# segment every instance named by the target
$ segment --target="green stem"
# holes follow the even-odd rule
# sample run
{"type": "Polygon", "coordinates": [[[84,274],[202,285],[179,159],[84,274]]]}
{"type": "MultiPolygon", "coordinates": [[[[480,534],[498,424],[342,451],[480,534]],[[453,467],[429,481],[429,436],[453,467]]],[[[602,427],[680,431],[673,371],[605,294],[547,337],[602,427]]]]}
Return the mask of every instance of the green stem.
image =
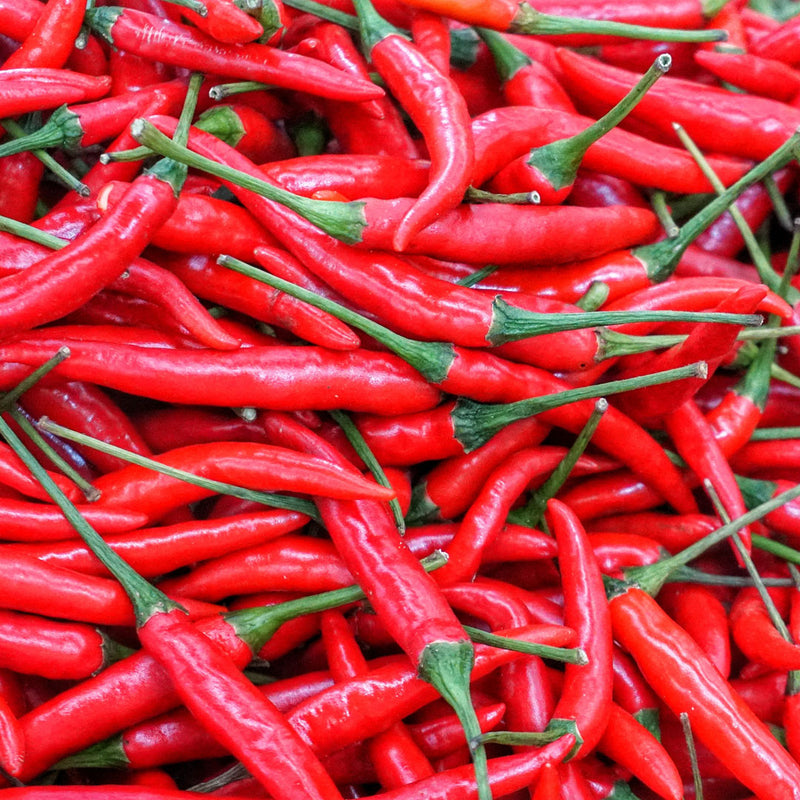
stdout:
{"type": "Polygon", "coordinates": [[[215,101],[219,101],[231,96],[249,92],[270,89],[270,85],[256,81],[241,81],[224,84],[219,84],[213,87],[209,91],[209,97],[215,101]]]}
{"type": "Polygon", "coordinates": [[[797,156],[797,148],[800,141],[800,130],[796,132],[766,159],[752,168],[749,172],[712,200],[696,214],[683,224],[678,235],[672,239],[666,239],[656,243],[635,248],[633,252],[644,264],[652,282],[661,282],[670,276],[686,248],[718,217],[727,210],[730,205],[743,191],[788,163],[797,156]]]}
{"type": "Polygon", "coordinates": [[[199,0],[165,0],[165,1],[177,6],[186,8],[193,11],[202,17],[206,17],[208,15],[208,11],[204,3],[199,0]]]}
{"type": "Polygon", "coordinates": [[[462,397],[457,400],[451,415],[455,436],[467,453],[487,442],[493,435],[512,422],[581,400],[594,399],[605,396],[689,378],[703,377],[707,371],[707,365],[702,361],[687,366],[632,378],[570,389],[555,393],[504,404],[484,404],[462,397]]]}
{"type": "Polygon", "coordinates": [[[653,191],[650,195],[650,201],[652,209],[658,218],[668,238],[673,238],[677,236],[679,232],[679,227],[674,220],[666,200],[666,194],[662,191],[653,191]]]}
{"type": "MultiPolygon", "coordinates": [[[[346,437],[377,482],[383,486],[391,488],[391,484],[386,475],[383,468],[356,426],[348,415],[344,412],[336,410],[328,412],[345,434],[346,437]]],[[[397,528],[402,536],[405,532],[405,523],[398,499],[394,497],[389,503],[397,528]]]]}
{"type": "Polygon", "coordinates": [[[652,27],[611,21],[552,15],[536,11],[526,2],[522,2],[509,30],[516,33],[543,35],[587,34],[616,36],[628,38],[670,42],[707,42],[724,41],[727,37],[725,30],[713,29],[689,30],[652,27]]]}
{"type": "Polygon", "coordinates": [[[681,712],[679,716],[681,723],[686,743],[690,761],[696,800],[703,800],[703,790],[702,777],[699,768],[698,759],[689,717],[688,712],[681,712]]]}
{"type": "Polygon", "coordinates": [[[488,264],[483,267],[455,282],[459,286],[469,287],[473,286],[491,275],[499,269],[499,265],[488,264]]]}
{"type": "Polygon", "coordinates": [[[595,312],[606,302],[610,293],[610,286],[606,283],[600,280],[593,280],[582,296],[575,301],[575,305],[586,312],[595,312]]]}
{"type": "Polygon", "coordinates": [[[564,457],[540,487],[533,492],[526,505],[518,511],[514,511],[514,522],[534,528],[541,523],[547,503],[550,499],[554,497],[564,484],[591,440],[594,433],[608,407],[608,402],[603,397],[596,401],[594,410],[564,457]]]}
{"type": "Polygon", "coordinates": [[[733,534],[742,528],[755,522],[768,514],[800,496],[800,484],[775,496],[749,510],[741,516],[722,526],[677,554],[660,562],[644,567],[633,567],[625,571],[627,579],[637,584],[644,590],[653,595],[657,594],[661,587],[676,569],[684,566],[733,534]]]}
{"type": "MultiPolygon", "coordinates": [[[[67,170],[47,152],[43,149],[38,148],[31,151],[36,158],[55,176],[68,188],[77,192],[80,196],[88,197],[90,193],[89,188],[67,170]]],[[[28,135],[22,126],[14,120],[7,118],[2,121],[2,127],[15,139],[24,137],[28,135]]]]}
{"type": "Polygon", "coordinates": [[[537,191],[502,194],[491,192],[471,186],[467,189],[465,196],[465,201],[472,203],[496,203],[516,205],[535,205],[541,203],[541,196],[537,191]]]}
{"type": "Polygon", "coordinates": [[[312,14],[324,20],[340,25],[345,28],[352,31],[359,31],[358,17],[350,14],[330,7],[314,0],[284,0],[285,5],[300,11],[312,14]]]}
{"type": "Polygon", "coordinates": [[[480,735],[479,739],[483,744],[493,743],[502,744],[508,746],[528,746],[541,747],[555,741],[564,735],[565,731],[558,729],[544,731],[491,731],[480,735]]]}
{"type": "Polygon", "coordinates": [[[364,203],[359,201],[346,202],[334,201],[319,201],[303,197],[198,154],[174,142],[155,128],[152,124],[143,119],[135,119],[130,128],[132,137],[151,150],[191,168],[199,169],[224,181],[232,183],[285,206],[334,237],[350,244],[360,241],[362,231],[366,224],[363,212],[364,203]]]}
{"type": "Polygon", "coordinates": [[[671,57],[665,53],[657,57],[652,65],[631,90],[609,111],[578,134],[537,147],[531,151],[526,163],[543,175],[554,189],[559,190],[572,185],[582,160],[588,148],[622,121],[633,109],[657,80],[667,72],[671,65],[671,57]]]}
{"type": "Polygon", "coordinates": [[[474,642],[512,651],[523,653],[561,662],[582,666],[588,664],[588,659],[584,651],[579,648],[564,648],[522,641],[514,638],[490,633],[464,624],[464,629],[474,642]]]}
{"type": "Polygon", "coordinates": [[[120,583],[131,600],[138,625],[142,624],[155,614],[181,608],[178,605],[144,579],[117,554],[82,516],[45,470],[30,453],[7,423],[0,416],[0,435],[21,459],[92,552],[120,583]]]}
{"type": "Polygon", "coordinates": [[[119,458],[125,461],[200,487],[219,494],[224,494],[260,503],[272,507],[304,513],[314,519],[318,519],[318,514],[314,505],[305,499],[247,489],[226,483],[201,477],[185,471],[164,465],[159,462],[89,436],[56,424],[45,417],[37,421],[40,428],[68,440],[91,447],[99,451],[119,458]]]}
{"type": "MultiPolygon", "coordinates": [[[[753,232],[741,211],[733,202],[728,210],[744,240],[746,246],[760,279],[774,291],[778,287],[780,279],[759,245],[753,232]]],[[[680,124],[673,122],[673,127],[681,142],[693,158],[718,195],[722,194],[725,190],[725,186],[716,174],[706,158],[685,130],[680,124]]]]}
{"type": "Polygon", "coordinates": [[[15,387],[0,396],[0,413],[11,410],[19,398],[42,378],[59,364],[71,355],[68,347],[63,346],[58,349],[56,353],[32,372],[15,387]]]}
{"type": "Polygon", "coordinates": [[[499,80],[503,84],[510,80],[520,70],[531,65],[533,60],[523,51],[510,42],[502,33],[488,28],[476,27],[475,29],[480,37],[486,44],[492,56],[499,80]]]}
{"type": "Polygon", "coordinates": [[[640,322],[666,322],[675,321],[727,323],[748,326],[760,326],[763,321],[759,314],[742,315],[713,312],[697,312],[662,310],[576,312],[567,314],[537,313],[511,305],[498,295],[493,302],[492,322],[486,340],[496,345],[534,336],[601,326],[640,322]]]}
{"type": "Polygon", "coordinates": [[[792,232],[794,228],[794,221],[788,207],[785,199],[775,180],[772,176],[767,176],[762,183],[769,196],[777,219],[783,229],[792,232]]]}
{"type": "Polygon", "coordinates": [[[767,441],[781,439],[795,439],[800,438],[800,426],[793,427],[789,426],[780,427],[758,428],[750,436],[750,441],[767,441]]]}
{"type": "MultiPolygon", "coordinates": [[[[54,110],[45,124],[34,132],[22,135],[0,145],[0,158],[26,151],[45,150],[49,148],[58,147],[74,148],[79,144],[83,134],[79,116],[68,108],[66,104],[54,110]]],[[[8,128],[8,120],[2,120],[0,126],[8,128]]]]}

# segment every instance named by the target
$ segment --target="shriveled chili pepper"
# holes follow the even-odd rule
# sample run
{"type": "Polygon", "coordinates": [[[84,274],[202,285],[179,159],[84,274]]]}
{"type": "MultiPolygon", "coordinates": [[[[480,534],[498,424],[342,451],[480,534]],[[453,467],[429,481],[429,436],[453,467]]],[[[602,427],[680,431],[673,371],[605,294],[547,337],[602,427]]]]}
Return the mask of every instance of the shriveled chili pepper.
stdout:
{"type": "Polygon", "coordinates": [[[86,15],[87,20],[97,34],[116,47],[155,60],[189,69],[251,80],[258,80],[288,88],[346,100],[366,100],[379,97],[383,94],[380,88],[330,67],[318,61],[269,46],[252,43],[237,45],[225,45],[190,27],[134,10],[108,6],[90,10],[86,15]]]}

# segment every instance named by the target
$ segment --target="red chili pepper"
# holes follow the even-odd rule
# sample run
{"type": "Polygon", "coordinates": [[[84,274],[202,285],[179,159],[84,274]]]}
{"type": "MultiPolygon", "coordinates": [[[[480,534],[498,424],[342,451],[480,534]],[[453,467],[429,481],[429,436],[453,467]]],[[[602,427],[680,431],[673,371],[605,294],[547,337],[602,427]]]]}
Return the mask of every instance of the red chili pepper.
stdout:
{"type": "Polygon", "coordinates": [[[260,22],[254,17],[247,13],[230,0],[202,0],[207,12],[204,16],[188,8],[181,8],[181,14],[185,19],[217,41],[229,44],[243,44],[258,39],[264,32],[260,22]]]}
{"type": "Polygon", "coordinates": [[[454,84],[431,64],[421,51],[410,43],[381,18],[367,0],[357,0],[355,6],[358,13],[362,39],[374,65],[403,109],[407,112],[425,140],[431,161],[429,184],[403,217],[392,236],[393,248],[402,251],[417,234],[445,211],[457,207],[472,179],[473,149],[469,115],[466,104],[454,84]]]}
{"type": "Polygon", "coordinates": [[[89,76],[63,69],[43,68],[19,68],[0,72],[0,116],[11,117],[31,112],[48,110],[65,103],[74,103],[96,99],[105,95],[110,87],[110,79],[106,76],[89,76]]]}
{"type": "MultiPolygon", "coordinates": [[[[0,446],[0,483],[27,497],[46,501],[50,499],[40,485],[32,477],[24,465],[11,449],[6,446],[0,446]]],[[[51,477],[73,501],[78,499],[80,492],[71,480],[56,472],[51,472],[51,477]]]]}
{"type": "MultiPolygon", "coordinates": [[[[790,43],[796,39],[798,20],[789,19],[778,26],[772,27],[767,19],[767,23],[772,30],[768,30],[765,35],[755,40],[752,44],[752,52],[763,57],[772,58],[791,64],[797,63],[796,53],[790,43]]],[[[748,20],[753,21],[752,15],[748,20]]]]}
{"type": "Polygon", "coordinates": [[[697,50],[694,56],[697,63],[709,71],[722,81],[753,94],[759,95],[789,103],[800,91],[800,73],[783,62],[749,53],[716,52],[711,50],[697,50]]]}
{"type": "Polygon", "coordinates": [[[30,152],[0,158],[0,215],[28,223],[34,220],[41,181],[44,171],[44,164],[30,152]]]}
{"type": "MultiPolygon", "coordinates": [[[[313,347],[275,346],[230,351],[222,364],[214,351],[152,349],[86,342],[71,345],[71,355],[55,372],[71,380],[90,380],[100,385],[171,402],[205,405],[275,407],[292,411],[302,408],[319,410],[330,407],[390,414],[411,412],[433,407],[439,399],[439,391],[423,380],[416,371],[394,356],[364,350],[336,351],[313,347]],[[270,385],[264,385],[263,376],[270,373],[270,385]],[[151,375],[153,379],[143,383],[141,375],[151,375]]],[[[53,353],[42,348],[8,344],[3,346],[5,360],[42,363],[53,353]]]]}
{"type": "Polygon", "coordinates": [[[577,631],[579,646],[587,653],[588,665],[566,665],[564,686],[547,729],[574,731],[578,755],[591,751],[600,740],[609,720],[612,692],[612,642],[610,616],[601,574],[592,552],[590,542],[578,520],[566,505],[555,499],[548,502],[548,511],[559,548],[559,564],[563,580],[565,607],[565,622],[577,631]]]}
{"type": "Polygon", "coordinates": [[[795,798],[800,796],[800,771],[794,761],[731,688],[704,653],[680,627],[671,620],[650,595],[635,586],[625,586],[609,600],[614,636],[632,655],[652,687],[675,714],[687,713],[695,736],[713,752],[736,776],[743,784],[764,798],[795,798]]]}
{"type": "Polygon", "coordinates": [[[33,28],[18,48],[3,64],[3,70],[23,67],[35,67],[58,68],[63,67],[73,49],[74,43],[83,21],[85,6],[77,0],[60,0],[60,2],[49,2],[39,16],[33,28]]]}
{"type": "MultiPolygon", "coordinates": [[[[800,115],[797,110],[774,100],[736,93],[675,78],[666,78],[650,91],[632,113],[633,117],[656,127],[673,142],[672,121],[681,124],[699,147],[746,158],[763,159],[790,136],[800,123],[800,115]],[[716,136],[716,131],[725,128],[725,142],[716,136]]],[[[599,105],[607,108],[621,98],[637,80],[634,74],[602,63],[586,56],[561,50],[559,56],[566,88],[580,107],[591,99],[595,110],[599,105]]]]}
{"type": "Polygon", "coordinates": [[[195,29],[138,11],[108,6],[91,10],[86,15],[87,20],[97,34],[116,47],[153,60],[190,69],[249,80],[258,80],[286,88],[306,91],[312,94],[348,100],[367,100],[380,97],[383,91],[374,85],[347,75],[318,61],[269,46],[252,43],[236,45],[221,44],[195,29]]]}

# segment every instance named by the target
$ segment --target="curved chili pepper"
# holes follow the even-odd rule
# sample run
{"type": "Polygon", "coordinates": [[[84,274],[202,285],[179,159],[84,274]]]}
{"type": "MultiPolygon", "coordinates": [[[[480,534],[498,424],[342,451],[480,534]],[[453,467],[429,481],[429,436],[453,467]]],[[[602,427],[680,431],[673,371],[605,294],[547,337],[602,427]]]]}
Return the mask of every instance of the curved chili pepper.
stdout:
{"type": "MultiPolygon", "coordinates": [[[[778,632],[767,613],[762,600],[756,591],[751,586],[740,589],[731,607],[730,614],[731,631],[734,641],[741,651],[752,661],[765,664],[774,670],[796,670],[800,648],[784,639],[778,632]]],[[[770,594],[774,600],[789,600],[786,593],[771,589],[770,594]]],[[[779,604],[786,607],[788,603],[779,604]]]]}
{"type": "Polygon", "coordinates": [[[393,248],[402,251],[417,234],[445,211],[457,206],[470,183],[472,175],[473,151],[469,114],[466,103],[454,84],[431,64],[421,51],[403,37],[378,15],[368,0],[356,0],[355,7],[358,13],[362,40],[375,67],[401,105],[421,132],[426,144],[431,162],[428,186],[404,214],[392,237],[393,248]]]}
{"type": "Polygon", "coordinates": [[[659,603],[679,625],[691,635],[724,677],[729,677],[731,669],[731,648],[727,609],[716,595],[707,588],[700,585],[684,584],[668,584],[659,594],[659,603]]]}
{"type": "Polygon", "coordinates": [[[752,52],[763,57],[772,58],[791,64],[797,63],[796,54],[790,43],[796,40],[798,21],[789,19],[767,32],[752,43],[752,52]]]}
{"type": "Polygon", "coordinates": [[[195,29],[136,10],[107,6],[86,12],[86,19],[97,34],[114,46],[149,59],[194,70],[250,80],[257,80],[287,88],[345,100],[367,100],[380,97],[383,92],[379,87],[348,75],[317,61],[269,46],[252,43],[237,45],[221,44],[195,29]]]}
{"type": "Polygon", "coordinates": [[[89,677],[130,652],[127,648],[118,645],[100,630],[87,624],[61,621],[3,609],[0,613],[0,662],[4,668],[27,674],[32,674],[56,680],[78,680],[89,677]]]}
{"type": "Polygon", "coordinates": [[[668,752],[646,727],[640,724],[631,714],[612,701],[610,708],[609,721],[597,746],[599,751],[618,765],[628,769],[631,773],[661,797],[673,800],[680,800],[684,796],[682,779],[668,752]]]}
{"type": "Polygon", "coordinates": [[[675,714],[687,713],[695,736],[746,786],[762,798],[795,798],[800,796],[800,769],[765,726],[736,694],[699,647],[676,623],[671,620],[650,595],[638,588],[625,585],[609,601],[614,636],[634,658],[651,686],[675,714]]]}
{"type": "MultiPolygon", "coordinates": [[[[730,464],[717,444],[713,430],[694,401],[689,399],[665,417],[665,426],[678,452],[686,461],[700,481],[707,480],[711,482],[723,507],[731,519],[741,516],[747,509],[730,464]]],[[[749,553],[751,549],[750,531],[749,527],[744,527],[738,533],[742,544],[749,553]]]]}
{"type": "Polygon", "coordinates": [[[589,537],[592,545],[592,549],[602,572],[613,577],[620,577],[625,567],[642,566],[659,561],[664,555],[663,547],[655,540],[643,535],[613,532],[602,532],[593,534],[589,537]]]}
{"type": "MultiPolygon", "coordinates": [[[[0,483],[28,497],[48,501],[48,496],[43,491],[41,486],[33,479],[20,460],[8,446],[2,445],[0,449],[0,483]]],[[[80,497],[80,492],[74,484],[63,475],[53,472],[50,476],[73,501],[80,497]]]]}
{"type": "Polygon", "coordinates": [[[243,44],[257,40],[263,35],[264,31],[259,21],[229,0],[202,0],[207,12],[204,16],[189,8],[181,8],[181,15],[192,24],[217,41],[227,44],[243,44]]]}

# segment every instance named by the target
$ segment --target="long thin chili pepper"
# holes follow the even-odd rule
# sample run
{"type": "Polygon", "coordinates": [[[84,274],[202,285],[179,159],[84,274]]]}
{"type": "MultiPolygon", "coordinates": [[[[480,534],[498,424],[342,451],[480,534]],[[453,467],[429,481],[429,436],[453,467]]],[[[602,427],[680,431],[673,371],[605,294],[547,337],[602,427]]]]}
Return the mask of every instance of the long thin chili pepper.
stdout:
{"type": "Polygon", "coordinates": [[[221,44],[193,28],[130,9],[107,6],[88,10],[85,17],[95,32],[114,46],[147,58],[198,71],[224,75],[234,78],[258,79],[268,83],[313,94],[354,101],[378,98],[384,93],[379,87],[330,67],[319,61],[265,45],[254,43],[235,45],[221,44]]]}
{"type": "Polygon", "coordinates": [[[429,184],[403,217],[392,236],[394,248],[402,251],[420,230],[428,225],[445,211],[458,205],[471,180],[473,152],[469,114],[463,98],[449,78],[437,70],[417,47],[410,43],[377,14],[369,0],[356,0],[355,7],[358,12],[362,41],[375,67],[403,108],[409,115],[423,135],[431,160],[429,184]]]}
{"type": "MultiPolygon", "coordinates": [[[[419,567],[419,563],[404,545],[386,508],[369,501],[333,502],[318,497],[317,503],[326,526],[342,557],[359,584],[365,588],[373,605],[400,645],[416,666],[421,677],[432,684],[453,707],[461,720],[468,738],[477,734],[477,721],[469,697],[469,676],[474,660],[473,647],[436,585],[419,567]],[[397,616],[398,603],[404,608],[403,619],[397,616]]],[[[325,442],[285,417],[271,414],[265,421],[268,433],[278,440],[307,452],[320,454],[347,469],[349,464],[325,442]]],[[[472,750],[476,782],[482,799],[486,796],[486,757],[483,747],[472,750]]]]}

